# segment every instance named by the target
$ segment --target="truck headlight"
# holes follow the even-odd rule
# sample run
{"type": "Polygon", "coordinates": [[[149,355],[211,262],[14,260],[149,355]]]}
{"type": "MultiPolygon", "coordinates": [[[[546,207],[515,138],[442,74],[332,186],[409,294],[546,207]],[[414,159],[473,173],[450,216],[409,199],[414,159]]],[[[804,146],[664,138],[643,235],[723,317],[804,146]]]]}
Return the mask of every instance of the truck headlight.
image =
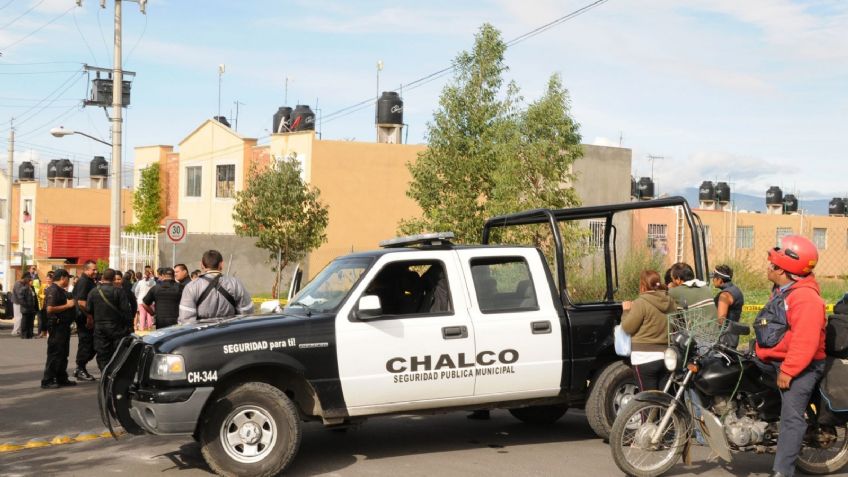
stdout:
{"type": "Polygon", "coordinates": [[[672,348],[667,348],[664,353],[664,362],[665,366],[668,371],[674,371],[679,368],[679,355],[676,349],[672,348]]]}
{"type": "Polygon", "coordinates": [[[155,354],[152,363],[150,370],[150,378],[157,380],[186,380],[186,374],[184,360],[181,355],[167,354],[155,354]]]}

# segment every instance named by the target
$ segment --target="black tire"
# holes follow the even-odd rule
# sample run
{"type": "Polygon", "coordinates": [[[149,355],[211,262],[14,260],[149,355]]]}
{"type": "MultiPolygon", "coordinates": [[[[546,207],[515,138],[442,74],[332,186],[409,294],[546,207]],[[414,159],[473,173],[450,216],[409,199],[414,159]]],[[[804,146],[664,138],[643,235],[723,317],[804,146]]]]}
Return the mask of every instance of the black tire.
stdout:
{"type": "Polygon", "coordinates": [[[631,368],[622,361],[616,361],[605,366],[597,372],[590,388],[585,408],[585,412],[590,426],[596,434],[604,440],[608,440],[617,413],[627,402],[621,402],[621,396],[616,397],[616,393],[620,391],[626,393],[630,391],[638,392],[638,386],[636,378],[631,368]]]}
{"type": "Polygon", "coordinates": [[[799,469],[806,474],[817,475],[823,475],[836,473],[843,469],[848,463],[848,429],[844,426],[840,426],[836,428],[838,439],[828,451],[828,455],[832,452],[834,455],[823,460],[819,454],[824,453],[806,446],[802,447],[797,459],[796,464],[799,469]]]}
{"type": "Polygon", "coordinates": [[[614,460],[619,469],[627,475],[635,477],[654,477],[664,474],[679,461],[686,443],[689,437],[687,423],[681,413],[675,413],[668,425],[675,428],[666,428],[674,431],[674,438],[665,449],[661,450],[667,457],[656,466],[649,469],[635,467],[625,456],[625,449],[634,450],[633,442],[639,442],[639,440],[624,442],[624,436],[633,437],[634,432],[630,418],[645,413],[650,413],[649,409],[654,410],[656,421],[662,420],[662,412],[656,412],[660,409],[665,410],[666,407],[653,402],[631,401],[621,412],[621,417],[616,420],[610,432],[610,446],[614,460]]]}
{"type": "Polygon", "coordinates": [[[567,411],[568,407],[564,405],[547,405],[545,406],[535,406],[509,409],[509,412],[517,419],[525,423],[533,425],[549,425],[554,423],[562,417],[567,411]]]}
{"type": "Polygon", "coordinates": [[[281,390],[266,383],[252,382],[236,386],[216,401],[208,411],[208,416],[200,430],[200,445],[205,461],[216,474],[224,476],[273,476],[282,472],[293,460],[299,448],[302,430],[298,411],[292,402],[281,390]]]}

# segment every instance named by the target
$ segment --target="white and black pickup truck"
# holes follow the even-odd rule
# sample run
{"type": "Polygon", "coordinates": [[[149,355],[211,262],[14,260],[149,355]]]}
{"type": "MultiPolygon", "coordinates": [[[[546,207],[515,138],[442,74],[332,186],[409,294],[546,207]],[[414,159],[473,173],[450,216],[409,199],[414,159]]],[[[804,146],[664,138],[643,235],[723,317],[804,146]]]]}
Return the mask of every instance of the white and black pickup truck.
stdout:
{"type": "Polygon", "coordinates": [[[534,225],[548,227],[556,252],[549,259],[534,247],[494,245],[453,245],[445,233],[390,241],[378,250],[338,257],[297,293],[279,313],[212,320],[160,330],[143,337],[130,336],[122,342],[103,374],[99,395],[102,418],[111,431],[116,420],[128,433],[190,434],[200,442],[205,460],[215,472],[226,475],[275,475],[286,469],[298,451],[303,421],[318,421],[327,426],[348,426],[369,417],[403,413],[504,408],[524,422],[554,422],[570,407],[584,408],[590,424],[599,435],[606,438],[617,411],[637,389],[629,367],[614,353],[612,328],[620,321],[621,303],[617,300],[616,215],[647,208],[678,208],[689,231],[697,274],[703,278],[707,270],[702,228],[682,197],[652,201],[559,210],[535,210],[489,219],[483,229],[483,244],[504,227],[534,225]],[[576,303],[567,291],[561,222],[588,220],[606,225],[594,227],[605,269],[606,290],[597,302],[576,303]]]}

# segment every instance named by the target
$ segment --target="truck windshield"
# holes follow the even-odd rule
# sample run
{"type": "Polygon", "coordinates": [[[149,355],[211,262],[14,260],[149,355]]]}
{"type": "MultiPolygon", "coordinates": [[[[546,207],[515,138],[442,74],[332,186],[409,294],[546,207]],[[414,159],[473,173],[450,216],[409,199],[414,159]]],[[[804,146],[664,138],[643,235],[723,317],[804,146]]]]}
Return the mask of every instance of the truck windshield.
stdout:
{"type": "Polygon", "coordinates": [[[355,258],[344,258],[335,260],[328,265],[291,300],[286,308],[290,310],[303,310],[308,313],[315,312],[324,312],[335,311],[373,261],[372,257],[359,257],[355,258]]]}

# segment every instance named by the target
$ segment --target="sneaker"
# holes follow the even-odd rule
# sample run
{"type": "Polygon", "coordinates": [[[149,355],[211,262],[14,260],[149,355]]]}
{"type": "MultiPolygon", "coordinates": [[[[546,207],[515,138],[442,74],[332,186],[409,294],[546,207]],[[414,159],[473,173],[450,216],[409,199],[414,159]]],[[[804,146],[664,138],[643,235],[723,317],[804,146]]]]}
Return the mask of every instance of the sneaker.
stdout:
{"type": "Polygon", "coordinates": [[[60,381],[58,382],[58,386],[61,387],[76,386],[78,382],[69,380],[63,380],[65,381],[60,381]]]}
{"type": "Polygon", "coordinates": [[[50,380],[52,381],[42,382],[41,384],[41,388],[44,389],[57,389],[61,386],[54,380],[50,380]]]}
{"type": "Polygon", "coordinates": [[[86,370],[81,368],[77,368],[74,372],[74,376],[77,380],[84,381],[95,381],[95,377],[89,374],[86,370]]]}

